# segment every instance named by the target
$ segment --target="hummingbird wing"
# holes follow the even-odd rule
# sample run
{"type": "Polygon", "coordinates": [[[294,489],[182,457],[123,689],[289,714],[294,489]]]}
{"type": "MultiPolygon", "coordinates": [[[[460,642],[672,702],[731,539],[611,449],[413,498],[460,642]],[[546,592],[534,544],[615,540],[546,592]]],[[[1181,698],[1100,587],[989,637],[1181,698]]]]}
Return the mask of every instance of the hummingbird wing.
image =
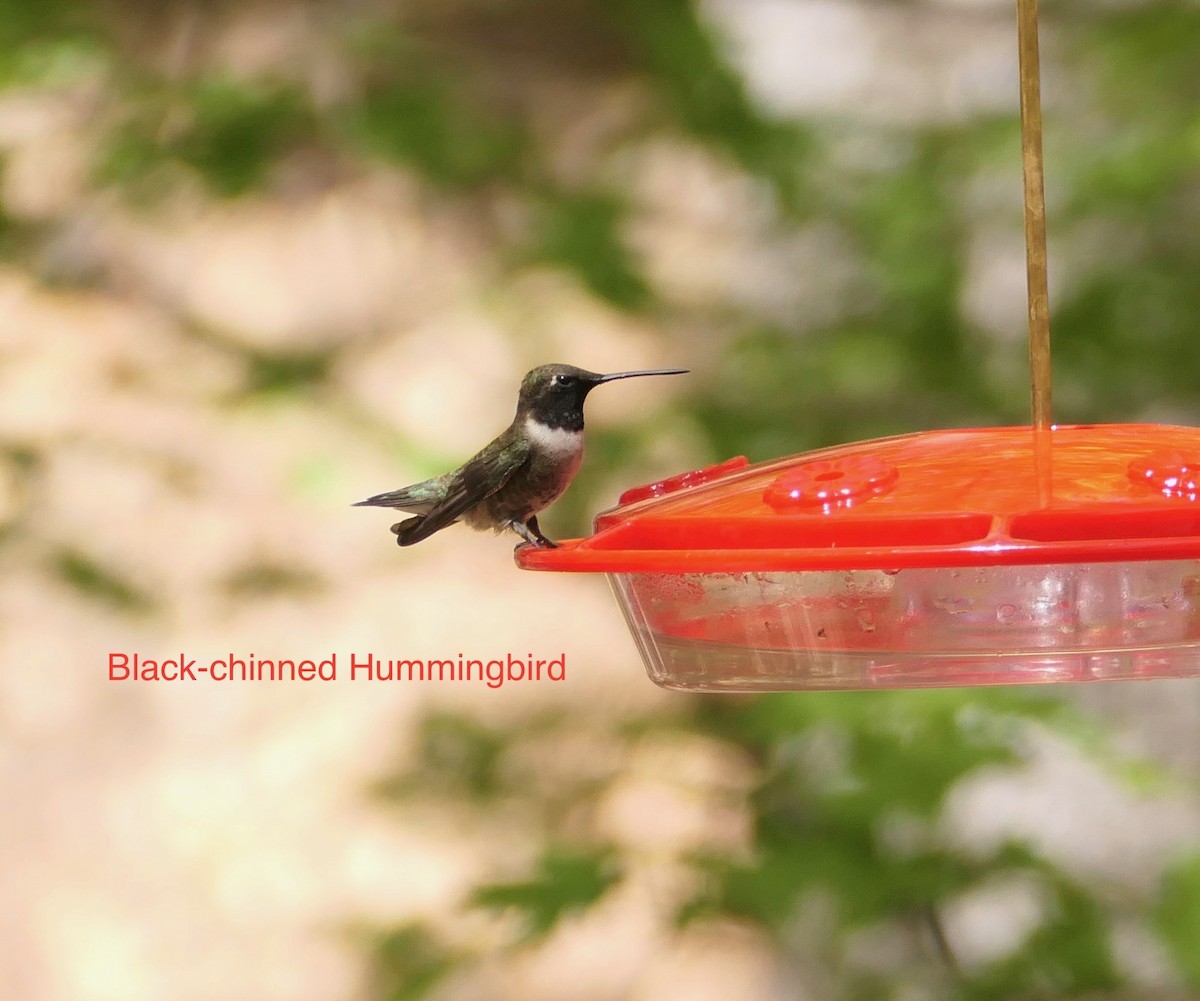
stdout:
{"type": "Polygon", "coordinates": [[[447,485],[444,498],[430,508],[426,514],[403,523],[408,526],[396,534],[400,546],[413,545],[455,522],[466,512],[502,488],[530,460],[532,446],[528,439],[518,438],[502,448],[486,448],[470,460],[454,474],[447,485]]]}

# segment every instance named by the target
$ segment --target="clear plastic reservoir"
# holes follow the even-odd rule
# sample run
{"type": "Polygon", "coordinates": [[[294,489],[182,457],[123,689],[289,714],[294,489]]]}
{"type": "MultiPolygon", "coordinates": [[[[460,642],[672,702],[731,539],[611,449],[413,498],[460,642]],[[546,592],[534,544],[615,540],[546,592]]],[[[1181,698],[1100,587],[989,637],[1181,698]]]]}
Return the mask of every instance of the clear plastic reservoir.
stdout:
{"type": "Polygon", "coordinates": [[[609,575],[652,680],[667,687],[696,690],[854,689],[1055,682],[1195,676],[1200,668],[1200,560],[1078,564],[892,570],[667,574],[615,574],[609,575]]]}

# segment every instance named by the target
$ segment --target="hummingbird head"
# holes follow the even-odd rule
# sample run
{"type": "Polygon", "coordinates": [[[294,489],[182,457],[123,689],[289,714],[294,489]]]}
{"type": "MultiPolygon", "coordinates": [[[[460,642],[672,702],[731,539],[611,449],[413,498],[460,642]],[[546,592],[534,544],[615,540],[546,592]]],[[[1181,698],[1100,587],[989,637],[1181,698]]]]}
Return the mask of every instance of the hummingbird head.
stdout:
{"type": "Polygon", "coordinates": [[[530,371],[523,380],[519,396],[517,412],[518,417],[530,417],[549,428],[580,432],[583,428],[583,404],[588,393],[602,383],[626,378],[653,375],[685,374],[687,370],[676,369],[648,370],[601,374],[562,364],[542,365],[530,371]]]}

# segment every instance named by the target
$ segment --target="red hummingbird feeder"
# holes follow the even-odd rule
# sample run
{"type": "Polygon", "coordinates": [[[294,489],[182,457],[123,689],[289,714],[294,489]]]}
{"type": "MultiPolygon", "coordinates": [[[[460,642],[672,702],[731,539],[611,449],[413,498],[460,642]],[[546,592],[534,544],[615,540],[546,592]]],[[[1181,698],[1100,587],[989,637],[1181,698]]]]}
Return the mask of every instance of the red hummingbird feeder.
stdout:
{"type": "Polygon", "coordinates": [[[711,691],[909,688],[1200,676],[1200,429],[1158,425],[1052,426],[1036,0],[1018,0],[1018,16],[1033,408],[1032,427],[930,431],[840,446],[753,465],[741,457],[624,492],[617,506],[596,516],[593,535],[548,550],[522,545],[515,556],[522,569],[607,573],[652,680],[666,688],[711,691]]]}
{"type": "Polygon", "coordinates": [[[607,573],[653,680],[668,687],[704,690],[892,688],[1197,676],[1200,668],[1200,430],[1149,424],[933,431],[842,446],[753,466],[741,458],[624,493],[618,506],[597,516],[594,535],[552,549],[520,548],[516,560],[526,569],[607,573]]]}

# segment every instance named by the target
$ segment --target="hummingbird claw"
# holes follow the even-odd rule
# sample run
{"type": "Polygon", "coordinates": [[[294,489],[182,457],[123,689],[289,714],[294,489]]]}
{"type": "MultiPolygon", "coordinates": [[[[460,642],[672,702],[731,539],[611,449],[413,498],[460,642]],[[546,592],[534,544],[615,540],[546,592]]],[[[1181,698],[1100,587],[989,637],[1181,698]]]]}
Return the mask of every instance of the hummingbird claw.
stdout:
{"type": "Polygon", "coordinates": [[[524,541],[539,548],[558,548],[558,544],[551,540],[542,533],[538,525],[536,515],[524,523],[514,521],[511,526],[524,541]]]}
{"type": "Polygon", "coordinates": [[[538,545],[544,548],[558,548],[558,544],[544,535],[541,531],[536,516],[532,516],[526,524],[528,528],[537,541],[538,545]]]}

